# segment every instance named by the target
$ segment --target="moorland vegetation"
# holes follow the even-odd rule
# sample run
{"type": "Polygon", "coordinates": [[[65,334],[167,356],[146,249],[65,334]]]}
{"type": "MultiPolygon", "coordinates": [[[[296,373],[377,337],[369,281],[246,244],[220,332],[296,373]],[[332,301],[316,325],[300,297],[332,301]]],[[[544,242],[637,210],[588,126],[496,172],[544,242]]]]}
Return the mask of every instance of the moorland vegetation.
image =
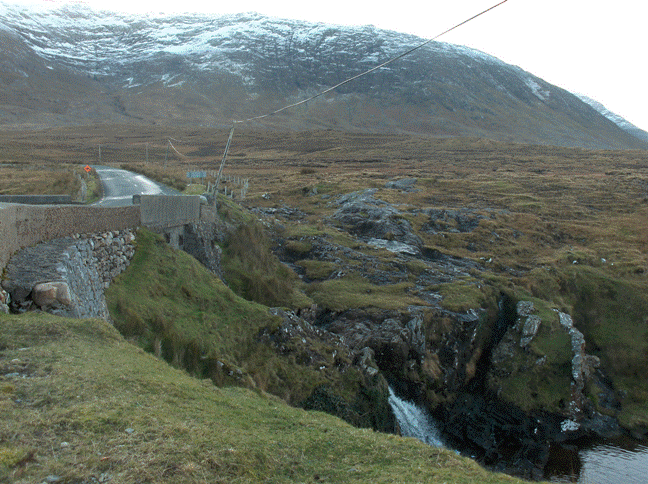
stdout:
{"type": "MultiPolygon", "coordinates": [[[[218,198],[218,220],[221,225],[222,281],[184,253],[171,250],[155,235],[140,230],[133,264],[106,293],[117,332],[97,321],[83,325],[40,315],[13,316],[3,328],[3,360],[19,359],[22,346],[35,353],[27,359],[41,378],[4,383],[5,404],[14,419],[35,420],[29,412],[42,412],[42,425],[59,415],[46,434],[68,442],[77,437],[75,458],[93,472],[121,473],[135,457],[107,452],[135,439],[155,481],[180,476],[188,482],[205,478],[263,480],[283,463],[295,461],[276,480],[355,479],[346,474],[323,475],[320,466],[348,453],[339,441],[323,443],[311,431],[286,451],[301,448],[301,458],[277,455],[262,446],[301,436],[293,427],[273,436],[272,418],[260,416],[259,424],[250,423],[266,404],[282,409],[273,418],[296,411],[283,403],[330,412],[357,426],[385,430],[390,424],[386,402],[386,382],[402,381],[432,410],[450,404],[476,378],[498,400],[526,412],[540,411],[570,417],[572,357],[569,335],[561,326],[559,313],[569,314],[585,340],[585,351],[598,359],[597,375],[583,389],[585,413],[606,415],[639,437],[648,431],[648,385],[643,377],[648,367],[648,286],[647,275],[648,156],[645,151],[599,151],[513,144],[477,139],[440,139],[412,136],[335,133],[330,131],[293,133],[243,131],[235,136],[225,172],[251,180],[246,200],[218,198]],[[419,316],[426,349],[414,359],[376,342],[373,359],[363,360],[349,341],[351,323],[394,320],[406,323],[419,316]],[[493,366],[492,353],[502,297],[512,303],[531,301],[542,323],[531,343],[493,366]],[[30,401],[25,389],[58,372],[68,377],[70,388],[93,377],[104,392],[74,387],[40,403],[20,406],[15,400],[30,401]],[[207,415],[239,406],[251,417],[223,415],[227,436],[214,437],[207,415]],[[149,413],[130,412],[113,397],[100,404],[123,377],[124,401],[137,401],[149,413]],[[444,347],[462,341],[461,372],[451,372],[444,347]],[[457,334],[458,316],[476,314],[469,344],[457,334]],[[254,452],[240,452],[236,446],[247,433],[236,428],[261,432],[254,452]],[[178,458],[166,445],[156,454],[150,444],[171,434],[183,449],[178,458]],[[138,350],[137,346],[196,376],[194,381],[138,350]],[[136,376],[112,361],[131,358],[144,374],[136,376]],[[198,450],[210,446],[210,439],[216,439],[222,454],[210,457],[198,450]],[[32,324],[54,329],[35,335],[18,326],[32,324]],[[77,371],[65,366],[65,351],[56,345],[68,346],[77,371]],[[136,438],[145,418],[155,435],[136,438]],[[105,445],[91,459],[90,443],[105,445]],[[201,446],[189,446],[189,437],[198,434],[201,446]],[[232,398],[216,410],[214,399],[232,398]],[[34,341],[19,343],[21,331],[34,341]],[[346,202],[358,209],[350,218],[346,202]],[[218,388],[199,382],[208,377],[218,388]],[[148,380],[162,378],[159,388],[148,380]],[[408,178],[411,184],[392,184],[408,178]]],[[[71,159],[83,164],[96,161],[96,143],[104,145],[102,159],[193,191],[201,191],[183,176],[188,169],[216,170],[227,134],[188,129],[177,147],[185,157],[166,157],[164,128],[116,127],[106,139],[91,129],[75,128],[1,136],[3,170],[44,171],[71,159]],[[149,163],[142,160],[142,143],[149,143],[149,163]]],[[[5,439],[5,473],[27,473],[45,451],[34,443],[44,428],[33,426],[21,439],[5,439]]],[[[508,478],[495,475],[478,476],[462,458],[406,443],[424,454],[420,467],[435,473],[438,461],[453,482],[508,478]]],[[[291,422],[334,422],[360,455],[369,456],[357,434],[402,446],[404,441],[355,429],[320,413],[285,417],[291,422]]],[[[362,473],[357,479],[421,481],[423,474],[406,478],[401,467],[375,460],[368,475],[355,462],[346,467],[362,473]]],[[[71,452],[58,444],[45,461],[53,473],[60,472],[55,461],[71,452]]]]}

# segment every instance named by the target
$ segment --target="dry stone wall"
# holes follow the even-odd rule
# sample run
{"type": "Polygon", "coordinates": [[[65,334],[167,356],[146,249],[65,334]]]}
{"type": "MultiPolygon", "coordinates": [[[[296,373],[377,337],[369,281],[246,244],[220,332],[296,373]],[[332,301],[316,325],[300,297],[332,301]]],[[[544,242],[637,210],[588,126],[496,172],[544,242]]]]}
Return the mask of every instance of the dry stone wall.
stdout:
{"type": "Polygon", "coordinates": [[[135,233],[130,229],[106,232],[87,236],[76,235],[46,242],[24,249],[11,258],[7,266],[3,288],[10,294],[12,310],[21,312],[32,309],[39,309],[63,316],[80,318],[95,317],[110,320],[104,295],[105,290],[113,279],[128,267],[134,253],[135,233]]]}

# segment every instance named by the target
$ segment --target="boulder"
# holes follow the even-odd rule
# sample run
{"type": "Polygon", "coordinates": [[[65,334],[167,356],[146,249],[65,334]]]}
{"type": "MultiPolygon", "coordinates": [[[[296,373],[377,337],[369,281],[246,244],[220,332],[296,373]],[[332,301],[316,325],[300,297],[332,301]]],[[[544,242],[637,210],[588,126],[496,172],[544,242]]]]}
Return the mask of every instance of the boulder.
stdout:
{"type": "Polygon", "coordinates": [[[407,192],[418,191],[414,189],[414,185],[416,184],[417,180],[416,178],[404,178],[402,179],[390,181],[385,184],[385,188],[392,189],[396,189],[401,190],[407,192]]]}
{"type": "Polygon", "coordinates": [[[5,313],[9,313],[9,308],[10,298],[9,293],[4,290],[5,289],[0,289],[0,312],[5,313]]]}
{"type": "Polygon", "coordinates": [[[64,282],[46,282],[37,284],[32,288],[32,301],[42,309],[53,308],[64,306],[69,306],[72,304],[70,292],[68,284],[64,282]]]}

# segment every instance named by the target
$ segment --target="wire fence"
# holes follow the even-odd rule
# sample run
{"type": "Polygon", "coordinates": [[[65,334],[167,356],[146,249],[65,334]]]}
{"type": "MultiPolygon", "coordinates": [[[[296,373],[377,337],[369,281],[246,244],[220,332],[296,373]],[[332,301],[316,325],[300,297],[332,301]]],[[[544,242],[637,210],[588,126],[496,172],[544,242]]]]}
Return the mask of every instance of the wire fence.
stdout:
{"type": "MultiPolygon", "coordinates": [[[[124,166],[132,164],[143,165],[153,171],[158,168],[168,169],[173,167],[177,178],[183,178],[185,183],[203,185],[207,193],[213,194],[217,192],[236,199],[245,199],[249,189],[250,179],[222,172],[222,167],[218,170],[208,170],[200,169],[197,165],[207,163],[204,156],[195,157],[180,152],[172,142],[171,139],[177,143],[184,143],[176,138],[170,138],[166,144],[160,143],[142,143],[127,145],[116,143],[105,143],[98,145],[94,148],[85,148],[86,159],[92,160],[100,165],[104,164],[124,166]]],[[[146,175],[148,170],[144,168],[141,172],[146,175]]]]}

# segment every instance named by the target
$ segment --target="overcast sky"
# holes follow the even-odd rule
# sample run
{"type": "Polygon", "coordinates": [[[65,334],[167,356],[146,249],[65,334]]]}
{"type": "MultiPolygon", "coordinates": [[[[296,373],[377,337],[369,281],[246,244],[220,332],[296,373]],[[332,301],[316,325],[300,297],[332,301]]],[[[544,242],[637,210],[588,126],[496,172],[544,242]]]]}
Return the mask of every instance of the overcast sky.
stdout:
{"type": "MultiPolygon", "coordinates": [[[[570,91],[591,97],[648,132],[648,67],[646,63],[648,44],[648,1],[642,0],[510,0],[495,9],[438,40],[469,46],[488,53],[570,91]]],[[[426,38],[431,38],[450,27],[495,4],[499,0],[402,0],[391,2],[332,0],[317,2],[310,0],[212,0],[208,2],[203,0],[87,0],[88,4],[102,8],[133,12],[177,12],[194,11],[214,13],[225,13],[254,11],[279,17],[349,25],[373,24],[377,27],[414,34],[426,38]]],[[[43,5],[58,5],[66,0],[41,0],[43,5]]],[[[8,1],[18,3],[22,0],[8,1]]]]}

